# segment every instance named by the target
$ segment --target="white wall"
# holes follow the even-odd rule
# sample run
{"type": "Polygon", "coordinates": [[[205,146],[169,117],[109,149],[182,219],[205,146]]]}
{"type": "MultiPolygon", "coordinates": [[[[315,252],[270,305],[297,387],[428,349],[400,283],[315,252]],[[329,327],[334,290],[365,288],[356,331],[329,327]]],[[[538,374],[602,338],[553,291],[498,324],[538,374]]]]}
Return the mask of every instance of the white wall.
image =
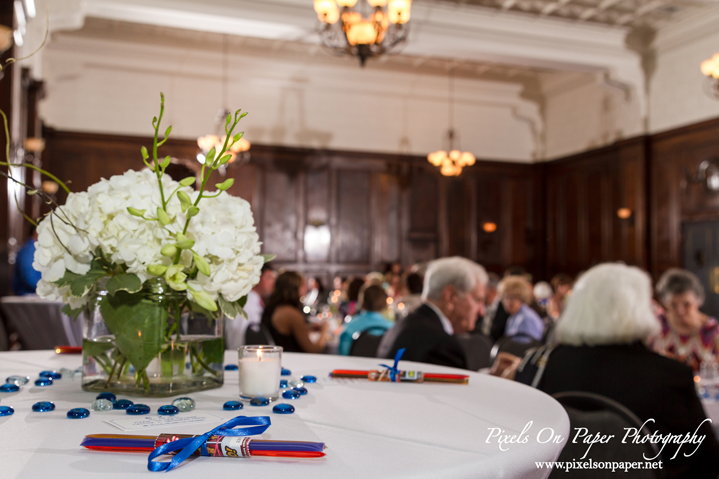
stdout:
{"type": "MultiPolygon", "coordinates": [[[[326,58],[324,52],[314,56],[292,56],[244,47],[232,51],[230,59],[229,107],[250,111],[242,125],[249,141],[268,144],[417,154],[423,155],[441,148],[447,125],[447,77],[359,68],[355,63],[326,58]]],[[[159,109],[159,91],[166,93],[167,124],[172,123],[174,137],[192,138],[213,131],[215,115],[221,106],[220,54],[216,48],[169,46],[56,32],[43,53],[42,70],[48,93],[41,105],[41,116],[47,124],[57,129],[147,136],[152,132],[150,122],[159,109]]],[[[541,116],[537,105],[519,97],[523,88],[518,84],[458,79],[456,83],[456,126],[463,149],[473,152],[477,157],[516,161],[531,161],[535,155],[536,139],[542,128],[541,116]]]]}

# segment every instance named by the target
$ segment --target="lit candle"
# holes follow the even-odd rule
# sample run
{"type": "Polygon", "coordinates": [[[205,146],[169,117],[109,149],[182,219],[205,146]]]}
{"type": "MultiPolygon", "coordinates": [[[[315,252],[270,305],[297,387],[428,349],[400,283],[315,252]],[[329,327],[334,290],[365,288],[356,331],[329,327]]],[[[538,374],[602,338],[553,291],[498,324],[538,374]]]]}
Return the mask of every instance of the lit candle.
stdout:
{"type": "Polygon", "coordinates": [[[244,346],[239,349],[239,375],[240,397],[248,399],[259,397],[263,397],[273,400],[279,396],[279,387],[281,371],[281,347],[271,346],[244,346]]]}

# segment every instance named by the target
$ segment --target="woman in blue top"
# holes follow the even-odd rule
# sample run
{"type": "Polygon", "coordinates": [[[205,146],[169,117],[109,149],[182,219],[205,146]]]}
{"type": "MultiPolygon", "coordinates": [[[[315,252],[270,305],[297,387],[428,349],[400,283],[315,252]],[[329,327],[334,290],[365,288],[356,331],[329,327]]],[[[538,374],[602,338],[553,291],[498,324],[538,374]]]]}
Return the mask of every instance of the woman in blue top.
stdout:
{"type": "Polygon", "coordinates": [[[362,333],[366,331],[374,335],[381,336],[394,325],[380,313],[387,307],[387,295],[381,286],[371,284],[363,287],[359,295],[359,302],[361,306],[361,312],[353,317],[350,322],[344,325],[343,330],[340,336],[339,349],[339,354],[344,355],[349,355],[354,341],[362,333]]]}

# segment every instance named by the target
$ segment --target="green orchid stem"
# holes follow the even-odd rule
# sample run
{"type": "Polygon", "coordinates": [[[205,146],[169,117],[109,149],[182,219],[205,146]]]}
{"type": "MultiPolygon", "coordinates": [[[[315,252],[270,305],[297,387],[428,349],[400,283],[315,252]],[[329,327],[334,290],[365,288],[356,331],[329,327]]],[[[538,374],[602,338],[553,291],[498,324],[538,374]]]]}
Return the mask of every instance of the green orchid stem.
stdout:
{"type": "Polygon", "coordinates": [[[196,348],[191,346],[190,349],[191,356],[207,371],[217,377],[220,373],[210,368],[200,357],[197,351],[196,352],[196,348]]]}
{"type": "Polygon", "coordinates": [[[111,373],[110,368],[107,363],[103,360],[102,360],[100,356],[93,356],[93,358],[97,363],[101,365],[106,374],[110,375],[111,373]]]}
{"type": "Polygon", "coordinates": [[[162,175],[163,173],[160,166],[157,155],[158,146],[158,138],[159,130],[164,111],[164,95],[161,93],[161,104],[160,113],[154,126],[153,153],[153,159],[155,166],[155,172],[158,180],[162,204],[162,208],[166,213],[167,209],[167,203],[164,196],[164,191],[162,183],[162,175]]]}

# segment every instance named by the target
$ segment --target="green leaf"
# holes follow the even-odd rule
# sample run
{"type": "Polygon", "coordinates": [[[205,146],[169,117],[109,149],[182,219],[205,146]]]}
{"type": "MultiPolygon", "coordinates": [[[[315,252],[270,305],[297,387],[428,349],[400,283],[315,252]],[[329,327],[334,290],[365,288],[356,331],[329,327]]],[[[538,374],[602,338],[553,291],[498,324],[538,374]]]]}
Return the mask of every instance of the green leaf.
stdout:
{"type": "Polygon", "coordinates": [[[177,195],[180,202],[182,211],[185,212],[191,204],[191,200],[188,194],[183,191],[178,191],[177,195]]]}
{"type": "Polygon", "coordinates": [[[169,216],[168,215],[161,207],[157,207],[157,212],[156,212],[159,222],[164,225],[168,225],[171,221],[169,216]]]}
{"type": "Polygon", "coordinates": [[[159,353],[163,346],[165,329],[167,324],[167,307],[161,303],[143,299],[143,294],[131,294],[119,290],[114,296],[107,295],[100,302],[100,311],[109,330],[114,334],[116,346],[120,351],[127,358],[137,371],[142,371],[159,353]]]}
{"type": "MultiPolygon", "coordinates": [[[[78,309],[73,309],[69,304],[65,304],[61,309],[62,313],[74,319],[75,319],[84,311],[84,307],[76,308],[78,309]]],[[[84,345],[83,348],[85,347],[84,345]]]]}
{"type": "Polygon", "coordinates": [[[68,271],[65,272],[64,277],[54,282],[58,287],[61,287],[69,285],[76,279],[80,277],[81,275],[72,272],[68,270],[68,271]]]}
{"type": "Polygon", "coordinates": [[[270,262],[270,261],[274,260],[277,256],[278,255],[272,254],[263,254],[261,255],[264,259],[264,263],[270,262]]]}
{"type": "Polygon", "coordinates": [[[238,309],[237,311],[236,303],[227,301],[223,298],[221,294],[218,297],[218,301],[220,308],[222,312],[228,319],[232,319],[236,318],[239,314],[238,309]]]}
{"type": "Polygon", "coordinates": [[[236,302],[239,304],[239,306],[244,308],[247,302],[247,295],[246,295],[242,297],[236,302]]]}
{"type": "Polygon", "coordinates": [[[132,207],[128,207],[127,209],[128,213],[134,216],[141,217],[143,217],[146,211],[146,209],[137,209],[132,207]]]}
{"type": "Polygon", "coordinates": [[[141,152],[143,159],[143,160],[147,160],[149,157],[147,148],[144,146],[141,147],[141,152]]]}
{"type": "Polygon", "coordinates": [[[234,182],[234,178],[230,178],[228,179],[222,183],[217,184],[215,185],[219,190],[224,191],[228,189],[232,186],[234,182]]]}
{"type": "Polygon", "coordinates": [[[200,209],[198,207],[194,206],[190,206],[188,209],[186,214],[188,219],[193,217],[199,214],[200,209]]]}
{"type": "Polygon", "coordinates": [[[245,319],[248,319],[248,316],[242,306],[237,305],[237,309],[240,316],[245,319]]]}
{"type": "Polygon", "coordinates": [[[109,294],[114,295],[119,291],[125,291],[129,293],[135,293],[140,291],[142,287],[142,282],[137,275],[130,273],[124,273],[112,277],[108,282],[106,288],[109,294]]]}
{"type": "Polygon", "coordinates": [[[105,354],[109,350],[115,347],[110,338],[102,338],[96,341],[92,341],[88,340],[84,341],[82,348],[83,350],[83,354],[87,356],[94,357],[99,356],[105,354]]]}
{"type": "Polygon", "coordinates": [[[193,258],[198,269],[202,274],[209,277],[211,274],[211,270],[209,265],[207,261],[202,257],[196,253],[193,252],[193,258]]]}
{"type": "Polygon", "coordinates": [[[196,183],[196,177],[188,177],[180,181],[180,184],[185,187],[191,186],[192,185],[196,183]]]}
{"type": "Polygon", "coordinates": [[[170,164],[171,160],[171,158],[169,155],[165,157],[165,158],[161,164],[161,166],[163,169],[168,167],[167,166],[170,164]]]}
{"type": "Polygon", "coordinates": [[[100,278],[106,275],[105,271],[90,270],[87,274],[75,278],[70,285],[70,289],[71,295],[78,298],[83,296],[89,292],[90,290],[100,278]]]}

